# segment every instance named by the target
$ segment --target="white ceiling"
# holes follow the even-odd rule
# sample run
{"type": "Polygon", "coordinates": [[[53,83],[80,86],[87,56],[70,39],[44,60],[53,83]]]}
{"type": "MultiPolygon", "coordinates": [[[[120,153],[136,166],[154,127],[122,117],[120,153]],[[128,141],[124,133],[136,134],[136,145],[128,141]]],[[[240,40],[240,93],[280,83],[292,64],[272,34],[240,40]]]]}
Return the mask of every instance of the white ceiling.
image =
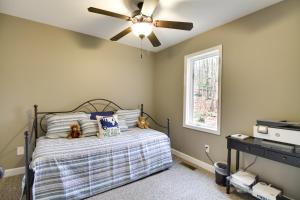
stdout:
{"type": "MultiPolygon", "coordinates": [[[[110,38],[129,26],[130,22],[119,19],[87,12],[87,8],[91,6],[130,16],[132,11],[136,10],[136,3],[142,0],[0,0],[0,12],[11,15],[75,31],[106,39],[110,38]]],[[[154,19],[168,20],[173,21],[189,21],[194,23],[194,28],[190,31],[185,31],[162,28],[154,28],[155,33],[162,44],[161,47],[153,48],[148,40],[143,41],[143,48],[152,51],[159,51],[173,45],[206,31],[234,20],[281,1],[282,0],[161,0],[153,15],[154,19]]],[[[117,41],[135,47],[140,47],[140,40],[131,33],[117,41]]]]}

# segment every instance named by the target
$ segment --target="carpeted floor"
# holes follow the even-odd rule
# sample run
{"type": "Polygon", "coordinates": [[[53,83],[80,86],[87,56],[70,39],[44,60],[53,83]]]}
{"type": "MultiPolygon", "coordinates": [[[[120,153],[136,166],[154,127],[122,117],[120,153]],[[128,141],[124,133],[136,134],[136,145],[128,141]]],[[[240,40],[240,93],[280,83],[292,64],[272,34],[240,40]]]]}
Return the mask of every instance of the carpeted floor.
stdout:
{"type": "Polygon", "coordinates": [[[21,191],[21,187],[22,175],[18,175],[20,176],[16,176],[4,178],[0,180],[0,200],[18,200],[20,197],[21,191]]]}
{"type": "Polygon", "coordinates": [[[226,189],[215,184],[214,176],[215,175],[200,169],[192,169],[187,165],[183,164],[180,159],[175,159],[174,165],[171,169],[164,171],[141,180],[103,193],[87,199],[90,200],[159,200],[241,200],[245,199],[249,200],[253,198],[247,194],[242,195],[235,192],[229,195],[226,194],[226,189]]]}
{"type": "MultiPolygon", "coordinates": [[[[179,159],[175,159],[173,167],[170,169],[156,174],[143,179],[92,197],[88,198],[88,200],[233,200],[254,199],[247,194],[242,195],[240,194],[234,193],[227,195],[224,187],[217,186],[214,181],[214,175],[201,169],[193,169],[182,163],[179,159]]],[[[0,182],[0,200],[18,200],[20,195],[21,176],[16,176],[3,179],[0,182]]]]}

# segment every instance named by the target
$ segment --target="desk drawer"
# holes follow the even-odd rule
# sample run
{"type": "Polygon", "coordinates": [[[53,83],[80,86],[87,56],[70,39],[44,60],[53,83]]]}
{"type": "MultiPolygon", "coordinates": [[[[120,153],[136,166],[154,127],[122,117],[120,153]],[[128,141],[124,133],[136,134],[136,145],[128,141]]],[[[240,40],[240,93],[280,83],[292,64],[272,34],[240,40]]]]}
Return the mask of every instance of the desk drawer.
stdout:
{"type": "Polygon", "coordinates": [[[283,154],[271,151],[268,151],[268,149],[265,153],[265,157],[270,159],[273,160],[284,163],[297,167],[300,167],[300,158],[296,157],[283,154]]]}
{"type": "Polygon", "coordinates": [[[246,144],[239,142],[235,141],[231,141],[231,147],[234,149],[244,152],[250,152],[250,146],[246,144]]]}
{"type": "Polygon", "coordinates": [[[262,158],[265,154],[265,150],[263,148],[254,146],[251,146],[250,149],[250,153],[255,155],[258,156],[262,156],[262,158]]]}

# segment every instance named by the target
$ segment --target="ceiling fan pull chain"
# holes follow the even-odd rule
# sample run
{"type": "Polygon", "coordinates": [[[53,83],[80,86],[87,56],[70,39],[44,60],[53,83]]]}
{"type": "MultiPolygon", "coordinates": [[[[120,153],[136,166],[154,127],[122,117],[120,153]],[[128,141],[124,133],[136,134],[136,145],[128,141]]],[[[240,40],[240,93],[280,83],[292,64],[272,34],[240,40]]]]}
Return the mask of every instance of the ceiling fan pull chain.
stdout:
{"type": "Polygon", "coordinates": [[[143,54],[142,49],[142,41],[143,39],[141,37],[140,42],[140,55],[142,60],[143,57],[142,52],[143,54]]]}

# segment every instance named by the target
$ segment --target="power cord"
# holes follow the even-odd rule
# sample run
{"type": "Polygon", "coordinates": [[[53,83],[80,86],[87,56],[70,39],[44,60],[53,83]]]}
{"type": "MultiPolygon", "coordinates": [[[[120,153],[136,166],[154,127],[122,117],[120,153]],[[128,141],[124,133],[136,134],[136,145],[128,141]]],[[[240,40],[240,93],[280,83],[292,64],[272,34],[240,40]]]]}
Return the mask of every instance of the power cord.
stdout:
{"type": "Polygon", "coordinates": [[[245,171],[249,168],[255,164],[258,157],[256,156],[254,160],[246,167],[244,168],[244,172],[245,171]]]}
{"type": "Polygon", "coordinates": [[[208,158],[213,165],[214,165],[215,162],[213,160],[209,155],[206,150],[205,153],[208,158]]]}
{"type": "MultiPolygon", "coordinates": [[[[258,157],[256,156],[252,162],[246,167],[244,168],[244,172],[245,171],[251,167],[256,163],[258,157]]],[[[206,150],[205,153],[207,157],[214,166],[215,161],[214,163],[214,161],[210,156],[206,150]]]]}

